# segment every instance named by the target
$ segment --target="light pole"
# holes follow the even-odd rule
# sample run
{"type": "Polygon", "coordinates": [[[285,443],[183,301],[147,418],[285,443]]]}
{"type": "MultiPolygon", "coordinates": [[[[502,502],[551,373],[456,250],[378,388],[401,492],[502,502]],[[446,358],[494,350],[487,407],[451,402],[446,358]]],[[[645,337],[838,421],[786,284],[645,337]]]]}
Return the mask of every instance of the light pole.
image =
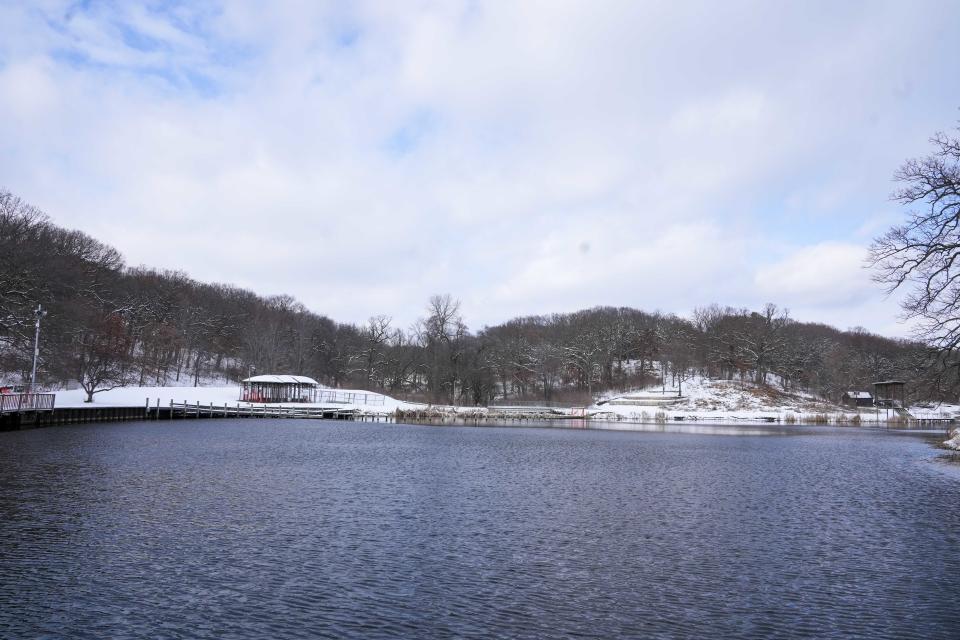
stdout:
{"type": "Polygon", "coordinates": [[[42,311],[42,307],[39,303],[35,313],[36,317],[35,326],[35,341],[32,367],[30,392],[35,393],[37,361],[39,354],[39,336],[41,319],[46,315],[46,311],[42,311]]]}

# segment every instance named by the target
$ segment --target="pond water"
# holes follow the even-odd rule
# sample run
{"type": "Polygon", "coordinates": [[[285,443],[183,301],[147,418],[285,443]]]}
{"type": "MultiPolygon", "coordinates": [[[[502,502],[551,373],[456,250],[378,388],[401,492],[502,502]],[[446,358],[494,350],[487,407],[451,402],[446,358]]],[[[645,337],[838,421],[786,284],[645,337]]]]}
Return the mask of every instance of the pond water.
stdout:
{"type": "Polygon", "coordinates": [[[860,429],[725,427],[716,432],[644,433],[583,429],[421,426],[290,420],[216,420],[99,424],[0,434],[0,637],[140,638],[619,637],[960,638],[960,472],[930,445],[931,437],[860,429]]]}

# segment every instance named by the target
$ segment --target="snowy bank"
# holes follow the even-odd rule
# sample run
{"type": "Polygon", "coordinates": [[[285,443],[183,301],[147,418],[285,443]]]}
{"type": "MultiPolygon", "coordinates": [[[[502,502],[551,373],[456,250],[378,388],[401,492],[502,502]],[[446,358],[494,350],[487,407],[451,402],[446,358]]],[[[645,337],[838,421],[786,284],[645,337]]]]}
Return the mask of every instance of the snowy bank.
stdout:
{"type": "Polygon", "coordinates": [[[958,414],[960,407],[949,405],[908,407],[908,416],[889,410],[870,407],[854,408],[839,405],[802,391],[785,390],[775,385],[759,386],[749,382],[721,380],[696,377],[683,385],[681,397],[676,389],[650,388],[606,396],[590,408],[597,419],[620,420],[640,422],[687,421],[772,421],[788,423],[823,424],[850,424],[900,422],[908,418],[935,420],[951,419],[958,414]]]}
{"type": "Polygon", "coordinates": [[[951,438],[942,443],[947,447],[954,450],[960,451],[960,428],[954,429],[951,433],[951,438]]]}
{"type": "MultiPolygon", "coordinates": [[[[232,407],[262,406],[258,404],[240,401],[241,386],[220,386],[192,387],[122,387],[94,394],[92,403],[85,402],[86,393],[81,389],[56,392],[56,407],[88,407],[92,406],[113,407],[146,406],[148,399],[151,406],[169,406],[171,402],[207,406],[222,407],[226,405],[232,407]]],[[[417,404],[404,402],[385,395],[371,392],[337,389],[340,395],[355,394],[379,401],[375,404],[342,402],[296,403],[301,407],[335,407],[339,409],[353,410],[372,415],[386,415],[394,413],[398,409],[411,409],[423,406],[417,404]]]]}
{"type": "MultiPolygon", "coordinates": [[[[337,399],[344,399],[355,393],[359,399],[355,402],[296,403],[302,408],[318,407],[351,410],[364,415],[395,416],[399,419],[483,419],[487,420],[589,418],[601,421],[636,423],[689,422],[772,422],[804,424],[875,424],[904,419],[886,411],[871,408],[853,409],[825,401],[808,393],[788,391],[772,386],[761,387],[745,382],[696,378],[684,384],[682,397],[669,389],[642,389],[620,394],[608,394],[590,407],[570,409],[535,407],[486,407],[430,405],[402,401],[386,395],[372,392],[336,389],[337,399]]],[[[175,387],[123,387],[95,394],[93,403],[86,403],[83,390],[56,391],[56,407],[144,407],[149,398],[150,406],[167,406],[171,403],[220,407],[245,407],[262,405],[240,401],[241,387],[230,386],[175,387]]],[[[960,406],[941,405],[934,407],[909,407],[911,418],[944,420],[960,415],[960,406]]],[[[955,432],[946,445],[960,450],[960,434],[955,432]]]]}

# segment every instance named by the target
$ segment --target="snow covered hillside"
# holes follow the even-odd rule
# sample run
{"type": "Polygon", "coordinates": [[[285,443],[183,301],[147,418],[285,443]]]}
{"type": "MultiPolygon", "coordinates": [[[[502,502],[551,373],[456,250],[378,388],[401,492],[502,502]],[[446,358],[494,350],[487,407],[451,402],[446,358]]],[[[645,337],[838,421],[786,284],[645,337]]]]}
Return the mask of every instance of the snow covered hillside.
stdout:
{"type": "MultiPolygon", "coordinates": [[[[867,422],[884,421],[889,417],[885,411],[872,408],[851,409],[802,392],[786,391],[775,385],[761,386],[748,382],[720,380],[696,377],[683,384],[682,395],[678,396],[677,389],[652,388],[608,396],[597,402],[592,409],[598,412],[598,416],[631,420],[670,419],[722,420],[743,419],[749,420],[772,419],[789,422],[867,422]]],[[[908,407],[910,414],[918,418],[945,418],[957,415],[958,407],[951,405],[908,407]]]]}

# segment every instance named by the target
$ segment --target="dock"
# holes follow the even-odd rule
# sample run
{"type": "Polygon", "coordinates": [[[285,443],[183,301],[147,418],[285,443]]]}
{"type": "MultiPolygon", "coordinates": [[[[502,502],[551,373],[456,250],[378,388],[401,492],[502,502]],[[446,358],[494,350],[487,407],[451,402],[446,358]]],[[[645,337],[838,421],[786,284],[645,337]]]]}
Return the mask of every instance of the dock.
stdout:
{"type": "Polygon", "coordinates": [[[353,420],[362,414],[359,410],[335,405],[306,406],[293,404],[263,404],[243,403],[217,405],[210,403],[171,402],[161,406],[158,401],[151,403],[148,398],[143,406],[100,406],[54,407],[55,394],[8,394],[0,397],[0,431],[10,431],[60,425],[123,421],[235,418],[287,418],[329,420],[353,420]]]}
{"type": "Polygon", "coordinates": [[[0,430],[12,430],[32,426],[40,419],[50,417],[54,410],[55,394],[51,393],[29,393],[0,394],[0,430]]]}
{"type": "Polygon", "coordinates": [[[300,406],[288,404],[264,404],[260,405],[250,404],[220,405],[196,403],[170,403],[168,407],[149,406],[149,401],[144,410],[144,420],[215,418],[290,418],[307,419],[350,420],[357,416],[359,411],[338,406],[300,406]]]}

